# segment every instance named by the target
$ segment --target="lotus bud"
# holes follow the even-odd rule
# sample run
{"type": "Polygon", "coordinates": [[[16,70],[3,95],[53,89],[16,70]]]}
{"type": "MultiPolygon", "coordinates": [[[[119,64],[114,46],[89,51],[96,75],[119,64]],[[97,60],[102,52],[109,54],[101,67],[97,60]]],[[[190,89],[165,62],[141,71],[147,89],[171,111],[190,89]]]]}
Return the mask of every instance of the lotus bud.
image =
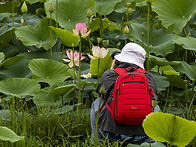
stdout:
{"type": "Polygon", "coordinates": [[[109,40],[103,40],[103,45],[104,43],[105,48],[107,48],[109,44],[109,40]]]}
{"type": "Polygon", "coordinates": [[[149,4],[152,3],[152,0],[147,0],[145,1],[149,4]]]}
{"type": "Polygon", "coordinates": [[[28,9],[28,8],[25,1],[24,1],[22,6],[21,9],[22,14],[23,13],[27,13],[28,9]]]}
{"type": "Polygon", "coordinates": [[[127,25],[126,25],[124,29],[124,33],[127,34],[129,33],[129,29],[127,25]]]}
{"type": "Polygon", "coordinates": [[[101,96],[103,96],[105,92],[105,86],[104,85],[100,88],[100,92],[101,96]]]}
{"type": "Polygon", "coordinates": [[[131,8],[128,8],[127,13],[130,14],[132,10],[131,8]]]}
{"type": "Polygon", "coordinates": [[[127,8],[130,8],[131,7],[131,3],[129,1],[127,4],[127,8]]]}
{"type": "Polygon", "coordinates": [[[53,3],[51,3],[49,8],[49,12],[52,13],[54,12],[54,8],[53,3]]]}
{"type": "Polygon", "coordinates": [[[89,8],[87,12],[87,16],[89,19],[92,15],[92,12],[90,8],[89,8]]]}
{"type": "Polygon", "coordinates": [[[21,25],[24,26],[24,19],[21,19],[21,25]]]}
{"type": "Polygon", "coordinates": [[[121,44],[121,43],[120,41],[117,45],[118,48],[121,44]]]}
{"type": "Polygon", "coordinates": [[[98,45],[99,43],[100,45],[100,43],[102,40],[102,38],[97,38],[98,45]]]}

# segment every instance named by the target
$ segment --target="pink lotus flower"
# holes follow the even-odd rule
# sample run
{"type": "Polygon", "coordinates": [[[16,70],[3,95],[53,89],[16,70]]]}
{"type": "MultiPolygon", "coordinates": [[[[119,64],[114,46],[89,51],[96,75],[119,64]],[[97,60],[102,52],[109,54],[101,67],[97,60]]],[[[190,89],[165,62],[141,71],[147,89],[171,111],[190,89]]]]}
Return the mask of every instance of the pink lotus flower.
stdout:
{"type": "MultiPolygon", "coordinates": [[[[76,66],[79,66],[79,52],[75,51],[73,55],[73,51],[71,49],[70,53],[67,49],[66,51],[67,57],[70,59],[62,59],[63,61],[68,62],[70,63],[68,65],[71,69],[75,63],[76,66]]],[[[81,54],[81,60],[85,59],[85,56],[82,56],[82,52],[81,54]]]]}
{"type": "Polygon", "coordinates": [[[107,53],[108,55],[108,50],[107,50],[104,48],[103,47],[101,48],[98,46],[93,46],[92,48],[92,52],[93,56],[89,54],[86,54],[90,57],[88,58],[95,59],[101,59],[105,57],[106,57],[107,53]]]}
{"type": "Polygon", "coordinates": [[[81,35],[82,38],[86,38],[90,33],[91,31],[90,29],[87,33],[87,28],[86,23],[83,23],[81,22],[76,24],[76,28],[72,30],[74,31],[73,32],[76,36],[81,35]]]}

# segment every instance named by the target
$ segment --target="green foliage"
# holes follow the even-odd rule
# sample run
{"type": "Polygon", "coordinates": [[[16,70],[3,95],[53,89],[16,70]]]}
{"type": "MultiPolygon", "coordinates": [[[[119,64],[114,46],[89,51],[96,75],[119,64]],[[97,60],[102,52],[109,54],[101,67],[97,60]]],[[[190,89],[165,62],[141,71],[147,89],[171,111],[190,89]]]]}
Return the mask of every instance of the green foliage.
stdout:
{"type": "MultiPolygon", "coordinates": [[[[28,8],[28,12],[23,15],[21,9],[23,1],[17,0],[10,2],[0,2],[0,91],[0,125],[9,127],[17,134],[24,135],[25,139],[15,143],[7,141],[1,141],[0,146],[24,146],[24,142],[28,146],[91,146],[90,131],[89,113],[86,112],[90,107],[93,100],[99,95],[95,92],[95,88],[97,81],[97,68],[98,64],[97,60],[90,60],[86,55],[91,53],[92,45],[108,48],[110,53],[105,58],[100,60],[99,76],[101,76],[105,70],[109,69],[112,62],[111,53],[116,50],[120,51],[126,42],[134,42],[139,44],[149,51],[147,60],[149,60],[149,69],[153,74],[158,90],[158,103],[163,111],[182,116],[190,120],[196,120],[195,107],[196,78],[195,57],[195,49],[196,4],[194,0],[152,0],[151,5],[144,0],[26,0],[28,8]],[[87,57],[82,61],[81,68],[81,73],[86,74],[91,73],[92,77],[87,79],[83,78],[79,87],[78,67],[69,69],[67,65],[62,63],[62,58],[67,58],[64,50],[71,50],[77,51],[81,49],[82,55],[87,57]],[[72,32],[78,22],[84,22],[91,31],[90,35],[85,39],[74,36],[72,32]],[[81,103],[77,104],[78,100],[78,92],[81,85],[82,96],[81,103]],[[51,3],[54,5],[54,12],[50,15],[49,10],[51,3]],[[123,30],[126,24],[129,28],[129,34],[125,34],[123,30]],[[80,113],[75,111],[79,104],[82,109],[80,113]],[[87,12],[89,9],[93,12],[91,16],[87,17],[87,12]],[[147,15],[150,19],[149,28],[147,26],[147,15]],[[127,3],[131,3],[130,10],[128,15],[128,10],[127,3]],[[109,40],[109,44],[105,47],[104,40],[109,40]],[[97,42],[97,38],[102,38],[102,42],[97,42]],[[150,34],[147,36],[148,29],[150,34]],[[148,16],[148,7],[150,8],[148,16]],[[50,39],[50,30],[52,35],[50,39]],[[81,48],[78,47],[81,42],[81,48]],[[52,52],[48,52],[50,48],[52,52]]],[[[110,142],[105,137],[99,146],[119,146],[118,142],[110,142]]],[[[162,122],[171,121],[175,119],[183,124],[185,120],[169,114],[162,122]]],[[[187,144],[191,140],[188,135],[179,141],[185,140],[187,144]]],[[[176,127],[184,128],[190,124],[185,121],[188,125],[177,124],[176,127]]],[[[163,144],[159,142],[150,146],[162,146],[163,144]]],[[[162,112],[158,116],[159,123],[162,118],[162,112]]],[[[156,122],[156,119],[152,119],[152,124],[156,122]]],[[[159,131],[165,133],[163,127],[159,131]]],[[[196,140],[194,140],[188,146],[194,144],[196,140]]],[[[150,145],[145,143],[140,146],[145,146],[150,145]]],[[[179,137],[185,134],[180,133],[179,137]]],[[[177,141],[173,140],[172,144],[177,141]]],[[[174,133],[178,134],[178,130],[174,133]]]]}
{"type": "MultiPolygon", "coordinates": [[[[44,49],[49,50],[50,48],[50,30],[49,28],[50,24],[50,20],[48,19],[42,19],[35,27],[29,26],[23,26],[18,28],[15,33],[16,33],[17,37],[22,41],[24,45],[29,46],[33,46],[33,45],[39,48],[43,47],[44,49]]],[[[56,34],[53,31],[52,36],[52,46],[54,46],[57,40],[56,34]]]]}
{"type": "Polygon", "coordinates": [[[80,40],[79,36],[75,36],[72,32],[68,31],[65,30],[60,28],[56,28],[52,27],[52,29],[61,40],[64,45],[70,47],[75,47],[79,45],[79,38],[80,40]]]}
{"type": "Polygon", "coordinates": [[[48,85],[52,85],[56,84],[61,83],[65,80],[71,76],[67,73],[65,72],[68,70],[68,66],[60,62],[50,59],[32,59],[29,63],[29,67],[32,72],[32,78],[38,81],[39,82],[44,82],[50,84],[48,85]]]}
{"type": "Polygon", "coordinates": [[[10,129],[9,128],[0,126],[0,133],[1,131],[0,136],[0,140],[7,141],[9,141],[13,143],[14,142],[16,142],[20,140],[24,139],[24,136],[19,136],[14,132],[10,129]]]}
{"type": "Polygon", "coordinates": [[[6,95],[10,95],[14,97],[23,98],[28,95],[31,95],[32,96],[38,93],[39,93],[40,89],[40,85],[34,80],[25,78],[11,78],[13,79],[4,80],[0,81],[0,92],[6,94],[6,95]]]}
{"type": "Polygon", "coordinates": [[[168,28],[168,32],[174,32],[178,34],[180,34],[188,21],[189,21],[192,16],[196,11],[196,4],[194,0],[188,0],[190,1],[184,0],[166,0],[168,1],[162,0],[154,0],[152,4],[152,9],[158,14],[159,18],[162,22],[164,27],[168,28]]]}
{"type": "Polygon", "coordinates": [[[96,4],[96,9],[99,14],[103,15],[107,15],[111,13],[113,11],[116,4],[122,0],[95,0],[96,4]]]}
{"type": "Polygon", "coordinates": [[[187,120],[183,118],[170,114],[159,112],[156,112],[149,114],[144,121],[143,124],[144,129],[146,134],[153,139],[158,140],[156,141],[166,142],[170,144],[171,145],[176,145],[180,147],[183,147],[190,143],[196,134],[196,122],[187,120]]]}
{"type": "Polygon", "coordinates": [[[59,23],[61,27],[62,27],[68,31],[72,31],[72,29],[74,29],[76,25],[76,23],[83,22],[87,23],[87,11],[90,7],[92,11],[94,11],[94,7],[95,3],[93,0],[82,0],[84,1],[78,0],[71,1],[69,0],[59,0],[58,5],[58,9],[56,9],[56,0],[50,0],[44,3],[44,4],[47,16],[51,17],[50,16],[49,9],[50,3],[53,3],[55,10],[52,17],[59,23]],[[56,14],[57,12],[58,14],[58,19],[57,21],[56,14]]]}

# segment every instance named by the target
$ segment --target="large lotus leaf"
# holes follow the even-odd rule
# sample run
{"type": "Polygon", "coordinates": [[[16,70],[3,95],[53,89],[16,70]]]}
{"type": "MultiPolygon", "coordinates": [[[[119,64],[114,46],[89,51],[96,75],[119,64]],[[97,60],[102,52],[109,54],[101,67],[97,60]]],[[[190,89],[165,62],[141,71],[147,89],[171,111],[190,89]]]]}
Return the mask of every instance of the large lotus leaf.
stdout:
{"type": "Polygon", "coordinates": [[[8,66],[13,64],[22,59],[23,58],[25,57],[22,56],[14,56],[16,57],[11,57],[1,63],[0,62],[0,67],[4,66],[8,66]]]}
{"type": "Polygon", "coordinates": [[[169,143],[172,147],[172,145],[176,145],[179,147],[184,147],[189,144],[196,134],[196,122],[187,120],[183,118],[176,116],[172,114],[159,112],[153,112],[146,117],[143,123],[144,130],[147,135],[153,139],[157,140],[155,141],[165,142],[169,143]]]}
{"type": "Polygon", "coordinates": [[[10,129],[6,127],[0,126],[0,140],[7,141],[9,141],[13,143],[14,142],[16,142],[22,139],[24,139],[24,136],[18,136],[15,132],[10,129]]]}
{"type": "Polygon", "coordinates": [[[56,0],[50,0],[46,2],[44,4],[47,16],[50,16],[49,9],[50,4],[53,3],[55,10],[53,13],[52,17],[60,24],[60,26],[69,31],[73,31],[71,30],[74,29],[76,25],[76,23],[82,22],[87,23],[88,21],[87,16],[87,12],[90,7],[93,12],[94,12],[95,2],[92,0],[59,0],[58,3],[58,8],[56,12],[56,0]],[[58,14],[57,19],[56,18],[56,13],[58,14]]]}
{"type": "Polygon", "coordinates": [[[191,50],[196,51],[196,38],[191,37],[187,36],[189,37],[179,37],[174,39],[174,42],[179,45],[182,45],[182,47],[188,50],[191,50]]]}
{"type": "Polygon", "coordinates": [[[173,65],[180,64],[180,62],[178,61],[169,61],[165,58],[158,57],[150,55],[150,60],[156,64],[156,65],[160,66],[173,65]]]}
{"type": "Polygon", "coordinates": [[[178,88],[182,88],[185,89],[186,88],[186,84],[184,80],[179,76],[167,76],[168,80],[169,80],[170,86],[174,86],[178,88]]]}
{"type": "Polygon", "coordinates": [[[170,85],[168,80],[167,77],[165,77],[157,73],[152,72],[154,73],[153,74],[157,88],[158,91],[162,91],[166,90],[169,85],[170,85]]]}
{"type": "Polygon", "coordinates": [[[62,96],[63,95],[74,89],[76,86],[75,84],[68,84],[70,85],[66,84],[68,85],[59,86],[56,88],[51,90],[49,94],[53,94],[62,96]]]}
{"type": "Polygon", "coordinates": [[[143,143],[139,145],[132,144],[128,144],[128,146],[126,147],[151,147],[149,146],[154,147],[165,147],[165,145],[164,144],[160,142],[155,142],[157,143],[151,143],[153,144],[147,143],[143,143]]]}
{"type": "Polygon", "coordinates": [[[94,0],[96,3],[96,8],[97,12],[101,15],[107,15],[111,13],[114,9],[115,5],[119,2],[123,0],[94,0]]]}
{"type": "Polygon", "coordinates": [[[0,13],[0,20],[1,22],[4,18],[12,16],[12,13],[0,13]]]}
{"type": "Polygon", "coordinates": [[[159,18],[162,22],[163,26],[167,28],[168,30],[168,32],[174,32],[178,34],[182,32],[182,30],[184,27],[188,22],[189,21],[196,10],[196,4],[195,0],[158,0],[154,0],[152,4],[152,10],[156,12],[157,13],[159,18]]]}
{"type": "Polygon", "coordinates": [[[57,28],[51,27],[56,34],[58,36],[65,46],[71,47],[75,47],[79,45],[79,40],[80,40],[79,36],[74,35],[72,32],[59,28],[57,28]]]}
{"type": "MultiPolygon", "coordinates": [[[[108,54],[105,58],[101,59],[99,59],[100,60],[99,75],[100,77],[102,75],[104,71],[110,68],[112,61],[112,59],[110,55],[108,54]]],[[[90,67],[90,74],[95,75],[97,75],[98,74],[98,59],[92,59],[91,58],[90,67]]]]}
{"type": "Polygon", "coordinates": [[[0,92],[5,94],[7,95],[11,95],[19,98],[23,98],[28,95],[31,95],[32,96],[40,92],[40,86],[38,82],[34,80],[26,78],[11,78],[13,79],[4,80],[0,81],[0,92]]]}
{"type": "Polygon", "coordinates": [[[152,67],[154,68],[150,70],[156,72],[159,72],[159,74],[168,75],[178,75],[180,74],[176,72],[172,67],[173,66],[167,65],[159,67],[158,66],[152,67]]]}
{"type": "Polygon", "coordinates": [[[68,66],[60,62],[50,59],[32,59],[29,63],[29,67],[32,72],[33,75],[32,78],[35,79],[40,82],[44,82],[49,84],[50,85],[51,85],[64,82],[64,80],[65,80],[71,76],[66,72],[69,69],[68,66]]]}
{"type": "Polygon", "coordinates": [[[0,13],[8,12],[12,13],[12,5],[14,2],[14,11],[16,12],[17,7],[20,6],[20,2],[17,0],[15,0],[11,2],[4,2],[0,4],[0,13]]]}
{"type": "MultiPolygon", "coordinates": [[[[36,27],[28,26],[23,26],[16,29],[15,33],[17,37],[21,40],[23,44],[27,46],[31,46],[33,45],[39,48],[43,47],[44,49],[49,50],[50,48],[50,27],[49,29],[50,24],[50,20],[48,19],[43,19],[34,26],[36,27]]],[[[52,31],[51,38],[51,46],[54,46],[57,40],[56,34],[52,31]]],[[[53,23],[54,25],[54,22],[53,23]]]]}
{"type": "Polygon", "coordinates": [[[32,74],[29,68],[28,69],[29,60],[25,59],[20,56],[15,56],[17,57],[12,57],[8,59],[0,65],[2,66],[2,67],[0,71],[0,80],[4,80],[12,78],[30,78],[32,74]]]}
{"type": "Polygon", "coordinates": [[[174,66],[174,69],[183,73],[187,75],[190,80],[195,81],[196,81],[196,65],[190,65],[187,63],[183,61],[182,61],[180,65],[174,66]]]}
{"type": "Polygon", "coordinates": [[[33,97],[33,102],[34,102],[36,106],[42,107],[46,107],[57,106],[61,104],[62,97],[57,95],[48,95],[48,91],[42,91],[42,92],[38,94],[33,97]]]}
{"type": "Polygon", "coordinates": [[[135,4],[135,0],[124,0],[119,2],[115,5],[114,9],[116,12],[123,13],[127,13],[127,3],[131,3],[131,8],[132,12],[136,9],[135,4]]]}
{"type": "Polygon", "coordinates": [[[7,25],[3,25],[5,26],[0,27],[0,48],[6,47],[8,44],[13,38],[15,29],[13,28],[15,27],[11,27],[7,25]]]}
{"type": "MultiPolygon", "coordinates": [[[[177,35],[172,34],[168,34],[165,29],[159,29],[151,28],[150,26],[149,48],[149,52],[158,55],[164,56],[164,57],[168,54],[173,52],[175,47],[175,45],[173,41],[173,38],[177,35]]],[[[130,24],[131,26],[129,36],[132,38],[129,38],[134,40],[135,41],[139,41],[137,42],[144,46],[144,48],[147,48],[147,24],[145,23],[131,22],[130,24]],[[143,32],[143,37],[142,35],[143,32]]]]}

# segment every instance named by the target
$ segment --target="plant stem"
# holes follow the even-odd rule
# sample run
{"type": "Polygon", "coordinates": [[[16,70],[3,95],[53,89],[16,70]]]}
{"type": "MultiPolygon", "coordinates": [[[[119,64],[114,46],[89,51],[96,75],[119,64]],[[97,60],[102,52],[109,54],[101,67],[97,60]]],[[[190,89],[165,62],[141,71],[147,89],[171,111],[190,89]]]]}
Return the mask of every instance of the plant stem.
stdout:
{"type": "MultiPolygon", "coordinates": [[[[58,16],[58,0],[56,0],[56,27],[57,29],[58,16]]],[[[58,50],[58,41],[56,44],[56,53],[58,50]]]]}
{"type": "Polygon", "coordinates": [[[149,21],[150,7],[150,3],[148,3],[148,9],[147,22],[147,70],[149,71],[150,70],[149,63],[149,21]]]}
{"type": "Polygon", "coordinates": [[[61,63],[63,58],[64,52],[64,46],[63,44],[61,55],[61,63]]]}
{"type": "Polygon", "coordinates": [[[81,38],[80,36],[79,50],[79,74],[78,79],[79,77],[79,84],[78,82],[79,86],[79,90],[78,103],[81,103],[82,102],[81,95],[81,38]]]}
{"type": "Polygon", "coordinates": [[[14,26],[14,1],[12,1],[12,26],[14,26]]]}
{"type": "Polygon", "coordinates": [[[102,99],[102,94],[101,96],[98,108],[96,119],[96,125],[95,138],[95,147],[97,146],[98,142],[97,136],[98,130],[98,119],[100,108],[101,103],[102,99]]]}
{"type": "Polygon", "coordinates": [[[52,13],[50,13],[50,56],[52,60],[52,32],[51,28],[52,24],[52,13]]]}
{"type": "Polygon", "coordinates": [[[100,59],[98,59],[98,63],[97,76],[97,86],[99,82],[99,71],[100,63],[100,59]]]}

